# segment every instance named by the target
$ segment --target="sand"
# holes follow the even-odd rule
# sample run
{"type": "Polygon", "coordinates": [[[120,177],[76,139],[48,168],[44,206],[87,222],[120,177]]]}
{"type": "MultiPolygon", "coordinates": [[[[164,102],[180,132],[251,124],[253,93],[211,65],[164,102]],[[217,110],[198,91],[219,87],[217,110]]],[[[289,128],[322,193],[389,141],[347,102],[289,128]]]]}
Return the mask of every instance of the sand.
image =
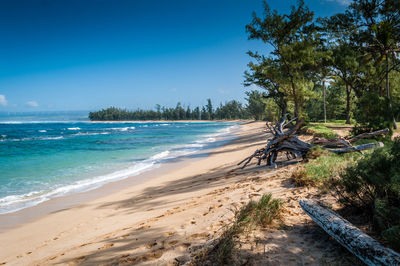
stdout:
{"type": "Polygon", "coordinates": [[[231,221],[235,210],[252,199],[257,199],[264,193],[272,193],[275,198],[281,198],[285,203],[282,229],[257,230],[243,237],[240,251],[250,264],[287,265],[333,263],[347,264],[348,253],[321,231],[302,210],[297,201],[302,198],[323,198],[329,201],[329,196],[320,196],[316,189],[296,188],[290,180],[291,171],[298,166],[289,164],[276,169],[254,166],[241,170],[235,165],[266,142],[264,122],[241,124],[238,138],[223,146],[210,151],[207,157],[180,162],[179,166],[165,171],[161,171],[142,183],[121,188],[109,194],[44,215],[11,229],[0,232],[0,264],[13,265],[104,265],[117,264],[170,265],[188,263],[192,257],[205,243],[217,238],[231,221]]]}

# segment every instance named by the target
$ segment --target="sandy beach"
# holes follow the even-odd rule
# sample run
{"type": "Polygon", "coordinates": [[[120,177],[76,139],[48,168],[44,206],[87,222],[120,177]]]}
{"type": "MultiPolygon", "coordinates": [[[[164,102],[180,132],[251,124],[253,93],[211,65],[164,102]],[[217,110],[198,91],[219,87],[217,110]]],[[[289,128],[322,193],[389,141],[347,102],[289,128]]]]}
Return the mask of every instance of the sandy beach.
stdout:
{"type": "Polygon", "coordinates": [[[129,265],[133,264],[154,265],[174,265],[188,263],[195,252],[208,242],[218,238],[224,229],[232,220],[234,211],[252,199],[256,199],[265,193],[272,193],[274,197],[284,200],[283,228],[256,230],[241,240],[241,247],[244,257],[249,256],[249,264],[294,265],[340,262],[347,256],[346,252],[311,221],[298,204],[298,199],[328,197],[319,195],[315,188],[295,187],[290,180],[291,171],[297,167],[292,164],[274,169],[254,165],[241,171],[236,164],[259,147],[265,144],[266,138],[264,122],[255,122],[241,125],[236,139],[225,145],[207,152],[207,156],[182,161],[169,168],[163,167],[149,174],[138,184],[131,183],[127,180],[121,181],[118,186],[110,191],[49,213],[41,215],[10,229],[6,229],[0,232],[0,265],[129,265]]]}

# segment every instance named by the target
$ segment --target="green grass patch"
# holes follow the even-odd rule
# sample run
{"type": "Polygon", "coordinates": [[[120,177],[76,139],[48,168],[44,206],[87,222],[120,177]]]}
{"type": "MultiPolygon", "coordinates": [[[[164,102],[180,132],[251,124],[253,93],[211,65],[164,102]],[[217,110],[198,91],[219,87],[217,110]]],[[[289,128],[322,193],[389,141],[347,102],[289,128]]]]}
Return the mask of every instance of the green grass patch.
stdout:
{"type": "Polygon", "coordinates": [[[303,128],[304,132],[308,134],[311,134],[316,137],[322,137],[328,139],[334,139],[338,138],[338,134],[336,133],[331,129],[327,127],[323,124],[319,123],[311,123],[304,127],[303,128]]]}
{"type": "Polygon", "coordinates": [[[356,121],[355,120],[351,120],[351,124],[346,124],[346,121],[344,120],[328,120],[325,124],[323,121],[313,122],[310,123],[314,124],[318,124],[330,127],[350,127],[355,125],[356,123],[356,121]]]}
{"type": "Polygon", "coordinates": [[[308,162],[303,165],[296,171],[292,172],[292,179],[297,186],[319,186],[322,188],[333,178],[337,178],[342,171],[350,164],[355,163],[362,155],[356,152],[343,154],[335,154],[331,152],[324,150],[319,147],[313,147],[310,151],[308,155],[308,162]]]}

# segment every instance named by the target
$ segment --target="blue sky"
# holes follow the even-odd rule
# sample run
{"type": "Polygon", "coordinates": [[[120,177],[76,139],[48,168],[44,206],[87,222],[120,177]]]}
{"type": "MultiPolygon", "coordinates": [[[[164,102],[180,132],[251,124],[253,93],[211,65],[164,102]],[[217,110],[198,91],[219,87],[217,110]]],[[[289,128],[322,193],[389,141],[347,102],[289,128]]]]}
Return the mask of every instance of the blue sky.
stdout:
{"type": "MultiPolygon", "coordinates": [[[[249,60],[247,50],[265,50],[264,44],[257,41],[248,41],[244,26],[250,22],[252,11],[262,14],[262,0],[156,0],[150,1],[140,0],[1,0],[0,5],[0,111],[94,110],[110,106],[132,108],[152,108],[157,104],[173,106],[179,101],[185,105],[197,106],[205,104],[207,98],[211,98],[215,104],[233,99],[244,101],[243,73],[249,60]]],[[[343,11],[349,0],[305,0],[306,4],[319,16],[326,16],[343,11]]],[[[271,7],[281,12],[287,12],[296,1],[282,0],[267,1],[271,7]]]]}

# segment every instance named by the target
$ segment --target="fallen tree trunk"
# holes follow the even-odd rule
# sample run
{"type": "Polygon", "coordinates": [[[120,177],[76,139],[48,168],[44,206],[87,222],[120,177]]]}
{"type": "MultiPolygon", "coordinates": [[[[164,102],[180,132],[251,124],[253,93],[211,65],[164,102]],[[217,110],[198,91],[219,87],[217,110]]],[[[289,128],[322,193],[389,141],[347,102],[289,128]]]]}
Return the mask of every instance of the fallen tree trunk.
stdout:
{"type": "Polygon", "coordinates": [[[348,140],[351,144],[352,143],[360,139],[366,138],[370,138],[375,136],[384,135],[388,134],[389,133],[389,129],[387,128],[384,129],[368,133],[364,133],[356,136],[348,140]]]}
{"type": "Polygon", "coordinates": [[[356,227],[333,211],[323,207],[317,202],[317,201],[304,199],[299,201],[300,205],[305,212],[323,229],[338,242],[345,247],[352,253],[368,265],[400,265],[400,254],[392,250],[381,245],[380,243],[364,233],[356,227]]]}
{"type": "Polygon", "coordinates": [[[389,133],[389,130],[390,129],[386,128],[384,129],[368,133],[364,133],[356,136],[350,139],[341,138],[337,139],[330,140],[323,138],[315,138],[313,141],[314,144],[337,147],[341,146],[348,147],[346,146],[351,146],[351,143],[353,143],[360,139],[370,138],[373,137],[378,136],[385,135],[389,133]]]}
{"type": "Polygon", "coordinates": [[[379,143],[372,143],[364,144],[356,146],[352,146],[341,149],[332,149],[324,148],[327,150],[331,152],[339,154],[352,152],[366,150],[375,148],[380,147],[384,147],[384,144],[381,142],[377,142],[379,143]]]}

